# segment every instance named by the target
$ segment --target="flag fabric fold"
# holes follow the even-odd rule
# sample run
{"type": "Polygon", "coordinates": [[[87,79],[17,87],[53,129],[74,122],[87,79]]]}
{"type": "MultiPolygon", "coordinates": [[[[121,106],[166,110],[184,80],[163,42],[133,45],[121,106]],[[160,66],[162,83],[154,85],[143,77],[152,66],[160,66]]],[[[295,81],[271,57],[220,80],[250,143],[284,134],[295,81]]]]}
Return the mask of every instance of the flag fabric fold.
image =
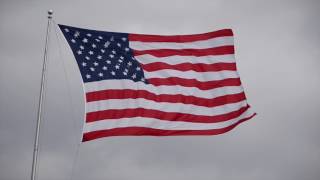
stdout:
{"type": "Polygon", "coordinates": [[[226,29],[202,34],[186,35],[150,35],[108,32],[85,29],[62,25],[58,25],[72,50],[79,68],[84,84],[85,102],[85,110],[86,116],[83,131],[83,142],[110,136],[162,136],[195,135],[214,135],[224,133],[232,129],[242,122],[251,119],[255,114],[248,105],[236,66],[233,33],[231,29],[226,29]]]}

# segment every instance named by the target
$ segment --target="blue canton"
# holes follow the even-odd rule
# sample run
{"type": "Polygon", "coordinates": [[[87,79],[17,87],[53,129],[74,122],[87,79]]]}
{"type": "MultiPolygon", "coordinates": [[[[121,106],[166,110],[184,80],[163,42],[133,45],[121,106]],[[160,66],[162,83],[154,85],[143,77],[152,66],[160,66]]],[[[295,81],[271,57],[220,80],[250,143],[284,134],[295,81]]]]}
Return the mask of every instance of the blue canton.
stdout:
{"type": "Polygon", "coordinates": [[[136,82],[141,81],[147,83],[146,79],[145,79],[143,70],[138,61],[134,58],[132,50],[129,46],[128,33],[119,33],[99,31],[83,29],[63,25],[59,25],[60,28],[67,40],[72,50],[80,70],[84,82],[88,82],[105,80],[112,79],[129,79],[136,82]]]}

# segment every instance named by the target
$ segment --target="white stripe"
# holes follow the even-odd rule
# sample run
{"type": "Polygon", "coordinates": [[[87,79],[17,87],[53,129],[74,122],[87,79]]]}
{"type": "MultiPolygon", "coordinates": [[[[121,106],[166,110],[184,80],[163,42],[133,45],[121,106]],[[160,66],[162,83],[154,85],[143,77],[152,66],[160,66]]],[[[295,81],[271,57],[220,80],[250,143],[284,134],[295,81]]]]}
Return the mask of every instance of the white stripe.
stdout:
{"type": "Polygon", "coordinates": [[[189,42],[184,42],[180,43],[174,42],[150,42],[130,41],[129,44],[130,48],[134,49],[135,50],[145,50],[164,49],[201,49],[212,48],[221,46],[234,45],[234,42],[233,37],[218,37],[210,39],[197,41],[189,42]]]}
{"type": "Polygon", "coordinates": [[[142,82],[135,82],[131,80],[127,80],[123,79],[125,80],[106,80],[102,81],[90,82],[84,84],[85,90],[87,92],[92,92],[111,89],[120,89],[141,90],[145,90],[149,92],[153,93],[157,95],[165,94],[174,95],[179,94],[187,96],[193,96],[203,98],[213,98],[229,94],[236,94],[244,91],[242,86],[229,86],[217,88],[209,90],[201,90],[197,88],[192,87],[174,86],[155,86],[150,84],[146,84],[142,82]]]}
{"type": "Polygon", "coordinates": [[[161,120],[152,118],[141,118],[137,117],[133,118],[124,118],[113,120],[105,120],[97,121],[89,123],[85,123],[84,130],[83,128],[84,133],[95,131],[111,129],[115,128],[134,127],[144,127],[157,129],[168,130],[202,130],[219,129],[227,127],[232,125],[245,118],[252,116],[253,112],[249,109],[238,117],[230,120],[221,122],[213,123],[194,123],[190,122],[172,121],[161,120]]]}
{"type": "Polygon", "coordinates": [[[212,64],[221,62],[224,63],[233,63],[235,62],[235,58],[234,54],[220,55],[215,55],[201,56],[197,57],[195,56],[177,56],[179,55],[164,57],[155,57],[151,55],[147,54],[143,55],[135,56],[136,59],[142,64],[147,64],[157,62],[164,62],[171,65],[179,64],[184,63],[193,63],[193,64],[197,63],[212,64]]]}
{"type": "Polygon", "coordinates": [[[120,110],[123,109],[130,109],[141,108],[157,110],[165,112],[179,112],[189,114],[191,113],[197,115],[206,115],[210,116],[223,114],[237,110],[247,105],[246,100],[241,101],[236,103],[232,103],[224,105],[213,107],[207,107],[199,106],[191,104],[176,103],[162,102],[157,102],[149,100],[142,98],[135,99],[113,99],[97,101],[94,101],[86,103],[86,113],[105,110],[116,109],[120,110]]]}
{"type": "Polygon", "coordinates": [[[161,70],[150,72],[144,71],[144,76],[145,74],[146,79],[155,78],[164,78],[177,77],[185,79],[193,79],[197,80],[201,82],[211,81],[218,80],[222,80],[228,78],[239,78],[239,76],[237,72],[235,71],[229,71],[227,70],[215,72],[205,72],[185,71],[181,71],[169,69],[163,69],[165,70],[161,70]]]}

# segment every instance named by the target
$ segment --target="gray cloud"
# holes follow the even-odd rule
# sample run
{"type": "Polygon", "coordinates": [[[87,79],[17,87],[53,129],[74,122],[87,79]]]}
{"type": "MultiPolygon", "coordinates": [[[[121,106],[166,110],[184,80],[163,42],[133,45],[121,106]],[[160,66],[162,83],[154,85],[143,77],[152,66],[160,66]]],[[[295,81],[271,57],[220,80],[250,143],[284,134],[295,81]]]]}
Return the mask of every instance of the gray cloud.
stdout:
{"type": "MultiPolygon", "coordinates": [[[[301,179],[309,180],[319,179],[320,153],[319,132],[320,82],[319,60],[320,54],[320,24],[318,19],[320,10],[320,1],[281,0],[257,1],[201,0],[197,1],[175,0],[152,1],[146,0],[128,1],[120,0],[100,1],[96,0],[90,1],[11,1],[1,0],[0,5],[0,58],[1,62],[0,81],[0,179],[7,180],[29,179],[30,175],[41,69],[46,23],[46,9],[55,9],[54,20],[59,23],[94,29],[113,31],[155,34],[182,34],[206,32],[222,28],[230,27],[234,30],[235,36],[237,63],[249,102],[259,114],[254,119],[241,125],[234,130],[224,135],[204,137],[116,137],[103,139],[81,144],[75,165],[73,179],[152,180],[172,179],[177,180],[246,179],[280,179],[284,180],[301,179]]],[[[77,141],[80,137],[84,111],[80,77],[69,50],[64,41],[58,42],[53,31],[51,35],[47,91],[41,135],[41,146],[38,178],[47,180],[70,179],[71,170],[77,147],[77,141]]]]}

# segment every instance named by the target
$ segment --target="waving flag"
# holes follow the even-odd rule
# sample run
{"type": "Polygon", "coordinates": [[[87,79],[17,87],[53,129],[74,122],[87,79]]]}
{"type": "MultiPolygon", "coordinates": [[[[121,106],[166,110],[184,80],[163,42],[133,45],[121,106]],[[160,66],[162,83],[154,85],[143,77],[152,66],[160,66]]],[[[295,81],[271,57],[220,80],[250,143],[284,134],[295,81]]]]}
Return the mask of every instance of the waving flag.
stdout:
{"type": "Polygon", "coordinates": [[[224,133],[232,129],[240,123],[253,117],[255,113],[251,111],[246,99],[236,67],[232,29],[225,29],[204,34],[188,35],[179,35],[167,36],[120,33],[99,31],[78,28],[63,25],[59,26],[72,50],[80,70],[84,85],[84,90],[86,98],[85,110],[86,116],[83,131],[83,141],[87,141],[108,136],[139,136],[143,135],[160,136],[193,135],[214,135],[224,133]]]}

